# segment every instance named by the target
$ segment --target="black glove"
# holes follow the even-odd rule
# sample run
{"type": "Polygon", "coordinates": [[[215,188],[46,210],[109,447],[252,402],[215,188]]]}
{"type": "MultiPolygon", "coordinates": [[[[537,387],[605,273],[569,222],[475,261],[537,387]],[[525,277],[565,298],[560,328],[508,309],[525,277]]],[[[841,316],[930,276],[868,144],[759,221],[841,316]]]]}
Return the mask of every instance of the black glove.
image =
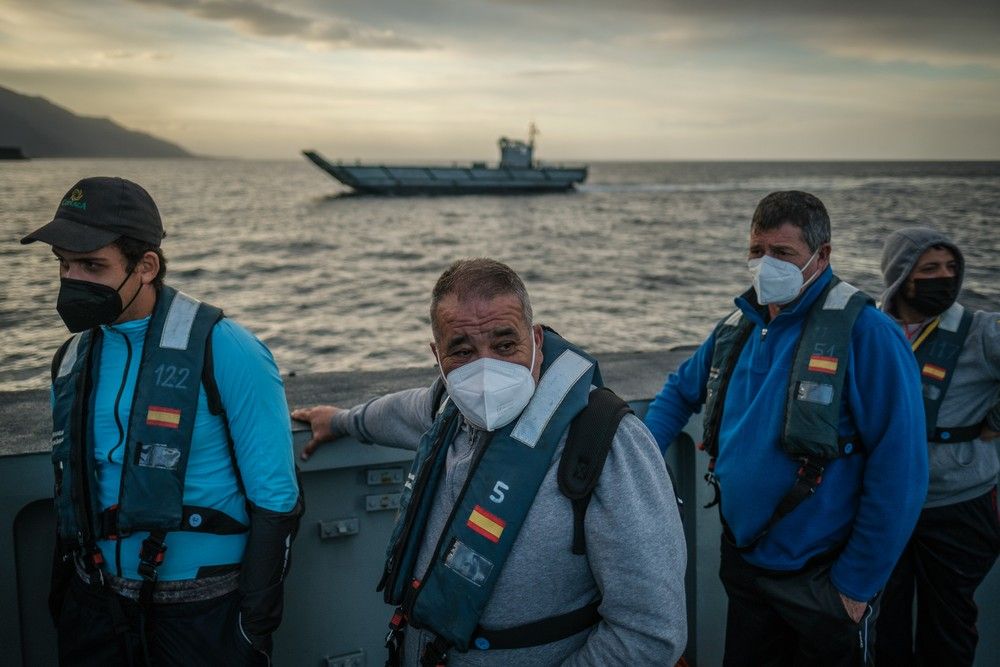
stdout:
{"type": "Polygon", "coordinates": [[[301,497],[290,512],[275,512],[261,508],[249,502],[250,530],[239,581],[239,589],[242,595],[241,610],[241,625],[248,638],[268,638],[280,626],[283,610],[283,580],[290,566],[290,548],[297,531],[304,508],[301,497]]]}

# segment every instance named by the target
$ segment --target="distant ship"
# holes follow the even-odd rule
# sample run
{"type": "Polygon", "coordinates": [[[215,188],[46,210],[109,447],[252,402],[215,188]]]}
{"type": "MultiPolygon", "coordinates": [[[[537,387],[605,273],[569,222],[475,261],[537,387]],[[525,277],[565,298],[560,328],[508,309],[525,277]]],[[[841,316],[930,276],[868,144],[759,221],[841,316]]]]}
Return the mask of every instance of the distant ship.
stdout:
{"type": "Polygon", "coordinates": [[[339,181],[360,193],[391,195],[519,194],[566,191],[585,180],[588,172],[588,166],[570,167],[544,165],[533,160],[536,129],[531,123],[528,142],[501,137],[498,142],[502,159],[497,167],[488,167],[485,162],[475,162],[468,166],[420,166],[372,165],[331,163],[314,150],[304,150],[303,154],[318,167],[339,181]]]}

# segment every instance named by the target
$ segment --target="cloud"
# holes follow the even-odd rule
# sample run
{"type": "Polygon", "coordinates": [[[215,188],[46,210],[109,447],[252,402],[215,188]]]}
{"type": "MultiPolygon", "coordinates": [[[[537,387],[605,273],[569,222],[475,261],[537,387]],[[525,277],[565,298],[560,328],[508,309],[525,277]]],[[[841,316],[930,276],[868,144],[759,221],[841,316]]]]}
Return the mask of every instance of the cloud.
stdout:
{"type": "Polygon", "coordinates": [[[695,51],[728,46],[734,49],[754,49],[764,46],[795,45],[838,58],[885,63],[925,64],[940,67],[982,66],[1000,69],[1000,3],[995,0],[963,0],[959,4],[934,0],[840,0],[710,0],[617,0],[611,6],[604,0],[489,0],[494,6],[510,8],[528,15],[557,15],[572,10],[574,16],[607,23],[612,11],[624,20],[643,21],[647,34],[644,43],[659,43],[668,48],[695,51]]]}
{"type": "Polygon", "coordinates": [[[545,78],[549,77],[562,78],[570,76],[574,76],[590,74],[594,71],[594,67],[583,65],[569,65],[565,66],[537,67],[521,70],[513,74],[517,77],[532,79],[533,78],[545,78]]]}
{"type": "Polygon", "coordinates": [[[247,34],[263,37],[280,38],[293,38],[333,49],[345,49],[420,50],[428,46],[397,34],[391,30],[379,29],[335,17],[318,18],[274,8],[252,0],[130,0],[136,4],[178,11],[198,18],[226,23],[247,34]]]}
{"type": "Polygon", "coordinates": [[[100,58],[111,61],[122,60],[161,61],[172,60],[174,54],[156,51],[136,51],[125,49],[114,49],[101,52],[99,55],[100,58]]]}

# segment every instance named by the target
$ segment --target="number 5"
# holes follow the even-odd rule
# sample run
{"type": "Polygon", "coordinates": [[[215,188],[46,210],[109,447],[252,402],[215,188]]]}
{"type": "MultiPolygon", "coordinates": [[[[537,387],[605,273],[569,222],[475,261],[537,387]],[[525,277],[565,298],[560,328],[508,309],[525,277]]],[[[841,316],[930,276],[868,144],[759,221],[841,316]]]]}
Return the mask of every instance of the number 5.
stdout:
{"type": "Polygon", "coordinates": [[[505,491],[509,490],[509,486],[501,481],[497,481],[494,487],[493,492],[489,497],[491,501],[498,504],[502,503],[505,497],[505,491]]]}

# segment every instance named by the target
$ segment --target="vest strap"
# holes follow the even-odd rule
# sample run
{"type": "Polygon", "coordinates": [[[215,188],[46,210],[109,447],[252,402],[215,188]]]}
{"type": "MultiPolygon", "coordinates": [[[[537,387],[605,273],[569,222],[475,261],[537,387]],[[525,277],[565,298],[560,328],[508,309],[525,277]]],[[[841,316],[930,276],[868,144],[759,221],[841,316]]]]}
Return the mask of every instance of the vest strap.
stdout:
{"type": "Polygon", "coordinates": [[[745,545],[738,545],[735,536],[723,518],[720,504],[720,519],[723,524],[725,537],[734,548],[740,553],[747,553],[753,550],[775,525],[814,493],[822,481],[822,475],[830,460],[819,458],[801,457],[800,464],[793,486],[779,502],[776,508],[762,530],[745,545]]]}
{"type": "Polygon", "coordinates": [[[501,630],[491,630],[478,626],[473,636],[472,648],[481,650],[518,649],[548,644],[565,639],[596,625],[602,618],[598,610],[602,600],[598,599],[573,611],[514,627],[501,630]]]}
{"type": "Polygon", "coordinates": [[[984,425],[980,424],[956,427],[936,427],[928,439],[931,442],[945,444],[967,442],[978,438],[984,425]]]}
{"type": "Polygon", "coordinates": [[[167,548],[165,544],[166,531],[158,530],[152,532],[141,544],[139,555],[139,563],[137,569],[143,581],[139,591],[138,600],[142,607],[148,607],[153,601],[153,595],[158,575],[158,568],[163,562],[167,548]]]}
{"type": "MultiPolygon", "coordinates": [[[[182,521],[180,530],[187,532],[197,532],[224,535],[242,534],[248,532],[249,528],[224,512],[213,508],[207,507],[184,505],[182,509],[182,521]]],[[[100,513],[98,522],[99,536],[108,539],[118,539],[120,532],[118,524],[119,505],[115,504],[100,513]]]]}
{"type": "Polygon", "coordinates": [[[742,313],[738,308],[715,331],[716,341],[712,359],[709,378],[706,384],[705,412],[702,443],[698,446],[708,453],[713,459],[717,456],[719,444],[718,439],[721,427],[723,408],[730,381],[739,357],[754,328],[750,320],[742,318],[742,313]]]}

